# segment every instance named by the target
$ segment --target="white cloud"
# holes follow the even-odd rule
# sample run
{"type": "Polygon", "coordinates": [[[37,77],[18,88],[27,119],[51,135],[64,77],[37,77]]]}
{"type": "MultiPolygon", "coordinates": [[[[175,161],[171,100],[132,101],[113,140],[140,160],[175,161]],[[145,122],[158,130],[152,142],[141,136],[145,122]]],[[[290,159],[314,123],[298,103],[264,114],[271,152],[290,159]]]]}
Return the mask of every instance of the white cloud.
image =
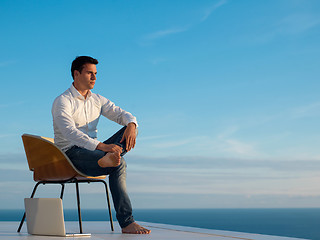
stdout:
{"type": "Polygon", "coordinates": [[[172,137],[172,135],[159,135],[155,136],[151,136],[139,137],[139,141],[146,141],[158,139],[162,139],[170,137],[172,137]]]}
{"type": "Polygon", "coordinates": [[[308,117],[316,115],[319,115],[320,111],[320,102],[313,102],[315,103],[306,104],[308,105],[301,106],[294,108],[291,110],[291,114],[293,118],[299,118],[308,117]]]}
{"type": "Polygon", "coordinates": [[[214,4],[205,10],[201,19],[197,22],[188,24],[184,26],[180,26],[168,28],[161,30],[156,31],[146,35],[142,38],[142,42],[143,44],[150,43],[150,41],[176,34],[188,31],[189,29],[198,24],[202,22],[207,20],[212,13],[220,7],[227,3],[227,0],[222,0],[214,4]]]}
{"type": "Polygon", "coordinates": [[[217,137],[219,139],[224,139],[229,137],[236,133],[239,129],[239,127],[234,125],[232,126],[230,126],[225,129],[224,130],[224,131],[218,134],[217,137]]]}
{"type": "MultiPolygon", "coordinates": [[[[225,158],[189,156],[154,158],[143,156],[128,155],[126,159],[128,164],[127,177],[128,190],[134,202],[136,198],[149,196],[160,199],[171,195],[176,205],[180,196],[188,196],[187,202],[197,196],[200,200],[221,198],[221,203],[230,196],[249,197],[252,202],[251,207],[259,204],[259,199],[284,199],[303,197],[307,207],[309,199],[320,196],[320,188],[318,184],[320,177],[318,173],[320,169],[320,161],[305,160],[293,161],[286,159],[269,160],[265,159],[225,158]]],[[[25,171],[11,170],[2,169],[1,174],[2,181],[0,185],[1,192],[6,196],[14,196],[18,200],[16,204],[21,204],[24,197],[29,196],[34,185],[32,174],[26,167],[25,171]]],[[[104,189],[102,184],[81,184],[81,193],[87,201],[88,206],[104,206],[104,189]],[[95,196],[101,200],[101,205],[94,205],[91,203],[97,201],[95,196]]],[[[60,190],[59,186],[44,186],[39,191],[39,196],[50,197],[57,197],[60,190]]],[[[72,207],[74,203],[74,186],[69,185],[66,191],[66,202],[72,207]]],[[[154,201],[144,200],[145,205],[140,203],[139,207],[153,206],[154,201]]],[[[204,207],[211,207],[209,200],[204,207]]],[[[270,206],[268,202],[261,205],[265,207],[270,206]]],[[[238,202],[231,201],[227,207],[238,202]]],[[[7,205],[12,207],[13,202],[7,205]]],[[[2,197],[1,201],[6,199],[2,197]]]]}
{"type": "Polygon", "coordinates": [[[8,61],[4,61],[0,62],[0,67],[6,67],[14,64],[18,62],[17,61],[11,60],[6,60],[8,61]]]}
{"type": "MultiPolygon", "coordinates": [[[[315,142],[319,134],[316,130],[304,137],[304,130],[310,131],[308,126],[300,122],[309,118],[313,120],[320,115],[320,102],[316,101],[298,105],[293,105],[289,107],[284,107],[277,110],[273,109],[245,115],[238,118],[228,119],[228,125],[216,127],[208,128],[206,132],[200,132],[204,135],[196,135],[197,127],[195,123],[191,132],[186,131],[182,134],[178,129],[177,131],[171,126],[182,120],[189,122],[188,116],[182,115],[171,117],[163,121],[168,128],[162,131],[163,135],[142,137],[138,138],[138,147],[134,150],[134,154],[163,157],[168,156],[187,156],[198,155],[199,157],[212,156],[231,158],[270,158],[275,159],[279,158],[296,159],[320,159],[320,151],[315,142]]],[[[145,129],[145,134],[150,130],[145,129]]]]}
{"type": "Polygon", "coordinates": [[[158,167],[150,168],[129,165],[128,174],[128,183],[130,191],[136,193],[188,194],[192,194],[245,195],[255,196],[262,195],[281,195],[289,197],[296,196],[320,196],[320,186],[317,184],[320,179],[318,172],[320,168],[320,164],[310,161],[306,163],[302,162],[270,161],[255,161],[242,159],[226,159],[215,162],[216,161],[213,157],[211,165],[206,158],[205,160],[194,158],[194,163],[189,165],[188,161],[184,164],[183,160],[178,161],[174,158],[160,161],[158,167]],[[313,165],[313,169],[304,166],[309,164],[313,165]]]}
{"type": "Polygon", "coordinates": [[[236,134],[240,127],[236,126],[231,126],[227,128],[224,131],[217,135],[215,142],[217,143],[217,146],[219,146],[220,150],[226,154],[230,154],[242,157],[244,156],[247,157],[255,157],[261,155],[256,149],[255,145],[254,144],[235,139],[232,135],[236,134]]]}
{"type": "Polygon", "coordinates": [[[263,155],[257,150],[257,143],[254,144],[240,139],[235,138],[232,134],[236,133],[236,129],[232,129],[230,128],[223,132],[214,136],[201,136],[179,137],[169,137],[161,139],[159,138],[150,139],[141,143],[139,148],[135,149],[135,154],[138,154],[156,156],[185,155],[185,156],[197,154],[201,157],[206,156],[213,156],[236,157],[255,157],[263,155]]]}
{"type": "Polygon", "coordinates": [[[311,30],[316,27],[320,25],[320,20],[319,16],[304,14],[296,14],[292,15],[289,15],[281,19],[272,24],[266,25],[263,32],[258,32],[250,33],[246,36],[239,37],[237,41],[242,42],[246,42],[250,44],[254,43],[255,44],[266,44],[273,41],[278,38],[285,36],[304,34],[306,32],[311,30]]]}
{"type": "Polygon", "coordinates": [[[161,64],[160,63],[166,62],[166,59],[164,58],[155,58],[150,61],[153,65],[161,64]]]}
{"type": "Polygon", "coordinates": [[[310,14],[293,14],[295,15],[290,15],[279,21],[277,28],[277,32],[279,33],[288,34],[299,34],[313,28],[320,24],[320,20],[319,16],[315,16],[310,14]]]}
{"type": "MultiPolygon", "coordinates": [[[[281,109],[276,112],[272,112],[261,114],[257,114],[253,115],[248,118],[247,115],[243,120],[242,118],[241,122],[245,122],[250,125],[253,126],[262,125],[268,123],[275,122],[281,120],[287,119],[288,120],[293,120],[299,118],[306,118],[315,116],[320,114],[320,101],[306,103],[303,105],[294,106],[290,107],[281,109]]],[[[229,131],[234,130],[235,126],[231,126],[229,131]]],[[[237,127],[237,130],[241,127],[237,126],[237,127]]]]}
{"type": "Polygon", "coordinates": [[[144,37],[145,40],[153,40],[175,34],[187,31],[188,29],[188,27],[179,27],[175,28],[171,28],[163,30],[160,30],[149,34],[144,37]]]}
{"type": "Polygon", "coordinates": [[[227,0],[221,0],[205,10],[204,15],[201,20],[202,21],[203,21],[207,20],[212,13],[217,9],[223,5],[227,3],[227,0]]]}
{"type": "Polygon", "coordinates": [[[25,101],[17,101],[19,102],[15,102],[1,103],[0,105],[0,109],[3,108],[15,107],[21,105],[25,103],[25,101]]]}
{"type": "Polygon", "coordinates": [[[20,135],[18,134],[0,134],[0,138],[5,138],[12,137],[16,137],[20,135]]]}
{"type": "Polygon", "coordinates": [[[155,149],[161,149],[163,150],[169,148],[174,148],[180,146],[184,146],[188,144],[193,144],[191,143],[195,142],[195,138],[191,137],[193,138],[184,139],[181,139],[167,140],[160,142],[159,142],[152,144],[152,147],[155,149]]]}
{"type": "Polygon", "coordinates": [[[258,154],[254,147],[254,145],[252,144],[247,143],[243,142],[233,139],[229,139],[225,141],[226,146],[225,150],[229,152],[243,156],[243,155],[248,156],[258,156],[258,154]]]}

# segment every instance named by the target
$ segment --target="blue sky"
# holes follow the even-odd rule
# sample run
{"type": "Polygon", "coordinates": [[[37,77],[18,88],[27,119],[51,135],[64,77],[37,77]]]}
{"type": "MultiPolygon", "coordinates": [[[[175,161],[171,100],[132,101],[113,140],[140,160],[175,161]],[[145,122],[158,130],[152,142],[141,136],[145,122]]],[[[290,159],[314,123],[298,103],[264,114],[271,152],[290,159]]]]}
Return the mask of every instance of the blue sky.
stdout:
{"type": "MultiPolygon", "coordinates": [[[[78,55],[89,55],[98,59],[98,78],[94,91],[108,98],[137,117],[139,124],[139,135],[136,148],[126,156],[128,167],[128,187],[134,208],[236,208],[259,207],[320,207],[320,131],[319,127],[320,107],[319,87],[320,65],[320,2],[315,0],[305,0],[237,1],[233,0],[139,1],[34,1],[0,0],[0,22],[2,33],[0,40],[0,68],[3,87],[0,105],[1,118],[0,149],[0,208],[23,208],[23,198],[29,196],[33,186],[32,175],[28,170],[20,135],[26,133],[52,137],[51,105],[55,97],[71,85],[70,63],[78,55]]],[[[102,189],[97,186],[90,185],[81,188],[84,195],[83,206],[90,208],[104,208],[102,189]]],[[[101,118],[98,137],[102,141],[119,128],[117,124],[101,118]]],[[[70,185],[64,202],[67,208],[74,208],[74,190],[70,185]]],[[[49,186],[50,190],[40,190],[39,197],[58,197],[58,189],[49,186]]]]}

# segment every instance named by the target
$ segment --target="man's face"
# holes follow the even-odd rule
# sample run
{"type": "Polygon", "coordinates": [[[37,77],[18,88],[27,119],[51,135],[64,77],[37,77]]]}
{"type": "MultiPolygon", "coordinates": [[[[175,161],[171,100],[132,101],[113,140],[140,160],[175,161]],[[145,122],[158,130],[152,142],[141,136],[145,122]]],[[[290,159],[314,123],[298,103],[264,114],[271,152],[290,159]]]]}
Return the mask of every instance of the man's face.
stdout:
{"type": "Polygon", "coordinates": [[[88,90],[93,89],[93,88],[95,84],[97,71],[96,69],[96,65],[94,64],[85,64],[83,70],[82,68],[81,74],[79,71],[75,70],[74,75],[74,80],[77,85],[80,89],[81,90],[88,90]]]}

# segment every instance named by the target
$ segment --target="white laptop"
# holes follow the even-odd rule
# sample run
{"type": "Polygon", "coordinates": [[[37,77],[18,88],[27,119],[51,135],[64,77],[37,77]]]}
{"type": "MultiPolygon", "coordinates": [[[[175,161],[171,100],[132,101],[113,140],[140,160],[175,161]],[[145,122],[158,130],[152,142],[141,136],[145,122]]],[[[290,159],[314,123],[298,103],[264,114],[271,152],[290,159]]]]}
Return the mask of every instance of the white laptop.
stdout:
{"type": "Polygon", "coordinates": [[[62,199],[58,198],[24,198],[26,216],[27,226],[27,230],[29,234],[38,235],[58,236],[69,237],[80,237],[82,236],[90,238],[91,234],[69,233],[67,234],[65,230],[65,225],[63,212],[62,199]]]}

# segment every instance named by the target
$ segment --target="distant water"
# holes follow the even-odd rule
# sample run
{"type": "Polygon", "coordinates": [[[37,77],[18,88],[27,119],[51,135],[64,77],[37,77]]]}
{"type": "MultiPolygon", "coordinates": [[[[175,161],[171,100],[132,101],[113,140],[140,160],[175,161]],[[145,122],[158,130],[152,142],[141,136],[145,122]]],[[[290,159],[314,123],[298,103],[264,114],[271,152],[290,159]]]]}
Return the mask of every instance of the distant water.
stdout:
{"type": "MultiPolygon", "coordinates": [[[[219,230],[224,230],[263,234],[283,236],[320,240],[320,208],[312,209],[144,209],[138,209],[134,210],[134,216],[136,220],[141,221],[187,226],[219,230]]],[[[92,210],[82,209],[82,218],[86,221],[103,221],[108,220],[108,213],[107,209],[92,210]]],[[[23,210],[0,210],[0,221],[19,221],[23,213],[23,210]]],[[[65,209],[65,220],[70,221],[77,221],[77,210],[65,209]]],[[[115,214],[113,213],[114,219],[115,214]]]]}

